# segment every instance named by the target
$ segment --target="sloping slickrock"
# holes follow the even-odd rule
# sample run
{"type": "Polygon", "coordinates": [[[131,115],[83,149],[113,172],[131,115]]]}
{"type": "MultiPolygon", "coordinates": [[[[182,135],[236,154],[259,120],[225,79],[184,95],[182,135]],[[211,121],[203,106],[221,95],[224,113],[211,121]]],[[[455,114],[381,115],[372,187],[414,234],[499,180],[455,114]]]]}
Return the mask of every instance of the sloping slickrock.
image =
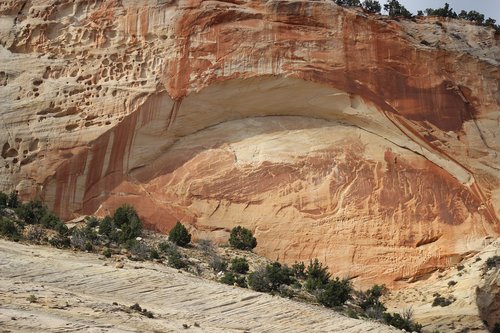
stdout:
{"type": "Polygon", "coordinates": [[[18,332],[32,332],[49,331],[66,332],[75,331],[98,332],[184,332],[183,324],[190,326],[189,332],[398,332],[398,330],[380,324],[349,318],[322,307],[300,303],[206,280],[173,269],[160,264],[127,262],[121,270],[110,265],[106,266],[95,255],[62,251],[54,249],[16,244],[0,240],[0,327],[18,332]],[[141,307],[153,312],[155,318],[151,319],[134,312],[128,313],[120,309],[122,305],[129,306],[138,302],[141,307]],[[30,303],[26,298],[32,295],[36,296],[36,303],[30,303]]]}

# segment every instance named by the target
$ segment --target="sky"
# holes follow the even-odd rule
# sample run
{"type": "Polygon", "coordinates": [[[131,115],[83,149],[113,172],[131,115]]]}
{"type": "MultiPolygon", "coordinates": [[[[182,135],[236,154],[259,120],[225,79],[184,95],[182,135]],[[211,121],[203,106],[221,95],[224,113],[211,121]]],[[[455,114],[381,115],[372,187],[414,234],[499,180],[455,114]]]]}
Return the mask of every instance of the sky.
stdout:
{"type": "MultiPolygon", "coordinates": [[[[404,7],[414,14],[416,14],[417,10],[424,10],[427,8],[438,8],[443,7],[445,2],[449,3],[450,7],[458,14],[462,9],[467,11],[474,10],[485,15],[485,18],[491,17],[497,21],[496,23],[500,25],[500,0],[429,0],[398,0],[404,7]]],[[[378,1],[382,4],[387,1],[378,1]]]]}

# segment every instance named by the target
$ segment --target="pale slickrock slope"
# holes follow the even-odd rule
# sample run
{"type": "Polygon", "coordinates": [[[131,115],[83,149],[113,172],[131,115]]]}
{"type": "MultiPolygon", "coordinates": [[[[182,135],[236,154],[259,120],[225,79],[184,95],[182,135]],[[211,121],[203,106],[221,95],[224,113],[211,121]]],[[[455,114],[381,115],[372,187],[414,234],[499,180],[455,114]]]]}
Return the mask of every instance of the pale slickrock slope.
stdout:
{"type": "Polygon", "coordinates": [[[111,260],[99,260],[95,254],[75,253],[44,247],[23,245],[0,240],[0,326],[2,330],[17,332],[215,332],[355,332],[397,332],[398,330],[376,323],[349,318],[322,307],[300,303],[206,280],[162,265],[149,262],[126,262],[123,268],[115,268],[111,260]],[[135,303],[153,312],[156,318],[150,319],[136,313],[128,313],[120,310],[123,305],[129,306],[135,303]],[[30,303],[26,298],[34,294],[38,302],[30,303]],[[183,324],[190,325],[189,329],[184,329],[183,324]]]}

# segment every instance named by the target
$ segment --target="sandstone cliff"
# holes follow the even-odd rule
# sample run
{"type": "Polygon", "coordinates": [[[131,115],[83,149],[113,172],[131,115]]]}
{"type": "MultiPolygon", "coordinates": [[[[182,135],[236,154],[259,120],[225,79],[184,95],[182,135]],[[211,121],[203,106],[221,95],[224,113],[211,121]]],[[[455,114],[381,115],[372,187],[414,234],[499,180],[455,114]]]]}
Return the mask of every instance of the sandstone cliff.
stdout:
{"type": "Polygon", "coordinates": [[[259,242],[256,252],[287,262],[317,257],[328,264],[336,274],[392,283],[417,277],[457,262],[465,254],[479,249],[500,231],[500,141],[499,46],[493,30],[453,20],[440,22],[433,19],[398,21],[336,6],[332,1],[192,1],[8,0],[0,3],[0,106],[1,190],[18,189],[24,198],[41,196],[63,217],[92,213],[105,214],[125,201],[135,205],[146,224],[164,232],[178,220],[190,224],[194,236],[224,240],[229,229],[238,224],[253,229],[259,242]]]}

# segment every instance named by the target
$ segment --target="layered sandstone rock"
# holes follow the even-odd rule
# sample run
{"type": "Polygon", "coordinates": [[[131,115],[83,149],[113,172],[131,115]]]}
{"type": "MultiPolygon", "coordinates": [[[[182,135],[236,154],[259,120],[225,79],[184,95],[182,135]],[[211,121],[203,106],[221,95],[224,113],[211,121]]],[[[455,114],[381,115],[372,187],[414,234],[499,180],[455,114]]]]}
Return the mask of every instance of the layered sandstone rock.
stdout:
{"type": "Polygon", "coordinates": [[[340,275],[360,277],[359,282],[376,280],[391,283],[416,277],[457,262],[465,252],[476,251],[499,232],[500,198],[499,54],[498,39],[492,30],[455,21],[397,21],[335,6],[332,1],[78,1],[6,1],[0,4],[0,62],[1,170],[0,186],[5,190],[16,188],[26,198],[40,195],[63,217],[94,213],[105,214],[124,202],[134,203],[147,225],[166,232],[177,219],[189,224],[194,236],[224,241],[231,226],[242,225],[253,229],[259,243],[256,252],[287,262],[318,257],[340,275]]]}

